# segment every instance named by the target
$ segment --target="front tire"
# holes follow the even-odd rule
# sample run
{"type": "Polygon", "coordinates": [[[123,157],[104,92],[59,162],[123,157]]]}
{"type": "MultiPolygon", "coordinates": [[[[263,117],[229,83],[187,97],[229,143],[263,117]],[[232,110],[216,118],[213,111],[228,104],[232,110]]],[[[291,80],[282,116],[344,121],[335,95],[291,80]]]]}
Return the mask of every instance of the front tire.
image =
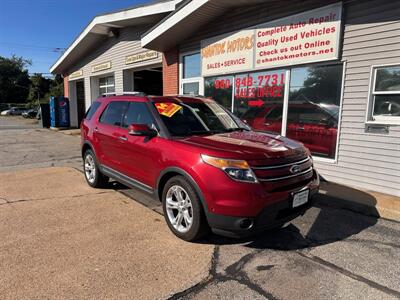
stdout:
{"type": "Polygon", "coordinates": [[[109,179],[109,178],[101,173],[97,162],[96,157],[92,150],[87,150],[84,155],[83,158],[84,163],[83,164],[84,171],[85,177],[86,180],[89,185],[94,188],[102,188],[107,186],[109,179]]]}
{"type": "Polygon", "coordinates": [[[209,233],[209,227],[200,200],[192,184],[183,176],[175,176],[168,180],[164,187],[162,195],[162,205],[165,219],[171,231],[178,237],[184,240],[189,241],[197,240],[209,233]]]}

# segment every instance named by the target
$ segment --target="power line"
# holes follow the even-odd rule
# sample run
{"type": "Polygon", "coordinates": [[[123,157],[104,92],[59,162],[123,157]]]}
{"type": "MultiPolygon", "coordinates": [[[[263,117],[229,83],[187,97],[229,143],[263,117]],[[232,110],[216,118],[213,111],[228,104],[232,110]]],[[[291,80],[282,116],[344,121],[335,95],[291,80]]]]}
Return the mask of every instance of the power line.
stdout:
{"type": "Polygon", "coordinates": [[[0,42],[0,45],[7,45],[17,47],[27,48],[40,49],[46,50],[54,52],[65,52],[67,48],[60,47],[56,47],[42,46],[25,44],[15,43],[4,42],[0,42]]]}

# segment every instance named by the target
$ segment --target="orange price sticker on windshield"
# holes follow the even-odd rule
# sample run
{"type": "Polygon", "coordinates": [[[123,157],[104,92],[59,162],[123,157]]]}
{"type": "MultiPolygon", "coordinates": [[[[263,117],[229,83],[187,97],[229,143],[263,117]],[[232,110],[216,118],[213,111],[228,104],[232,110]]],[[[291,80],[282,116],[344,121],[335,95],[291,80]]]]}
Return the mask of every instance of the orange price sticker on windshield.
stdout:
{"type": "Polygon", "coordinates": [[[155,103],[155,105],[159,113],[160,114],[169,117],[171,117],[183,107],[179,105],[174,103],[155,103]]]}

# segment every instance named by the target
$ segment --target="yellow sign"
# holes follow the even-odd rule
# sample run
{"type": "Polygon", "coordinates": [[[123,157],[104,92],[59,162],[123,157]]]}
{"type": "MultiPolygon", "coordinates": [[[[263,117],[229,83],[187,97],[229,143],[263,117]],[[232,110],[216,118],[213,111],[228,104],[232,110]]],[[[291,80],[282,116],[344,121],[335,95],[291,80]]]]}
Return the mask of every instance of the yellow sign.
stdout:
{"type": "Polygon", "coordinates": [[[205,76],[242,71],[252,69],[253,65],[254,39],[254,30],[250,29],[224,35],[205,40],[203,40],[201,45],[202,69],[202,75],[205,76]]]}
{"type": "Polygon", "coordinates": [[[159,113],[160,114],[169,117],[171,117],[183,107],[179,105],[174,103],[155,103],[155,105],[159,113]]]}
{"type": "Polygon", "coordinates": [[[111,61],[107,61],[109,62],[106,62],[92,66],[92,70],[93,74],[94,72],[98,72],[104,70],[110,69],[111,67],[111,61]]]}
{"type": "Polygon", "coordinates": [[[77,78],[83,76],[83,70],[79,70],[77,71],[76,71],[70,74],[68,78],[70,80],[76,79],[77,78]]]}
{"type": "Polygon", "coordinates": [[[153,59],[158,58],[159,53],[156,51],[148,51],[144,52],[132,55],[126,56],[125,63],[126,65],[139,62],[153,59]]]}

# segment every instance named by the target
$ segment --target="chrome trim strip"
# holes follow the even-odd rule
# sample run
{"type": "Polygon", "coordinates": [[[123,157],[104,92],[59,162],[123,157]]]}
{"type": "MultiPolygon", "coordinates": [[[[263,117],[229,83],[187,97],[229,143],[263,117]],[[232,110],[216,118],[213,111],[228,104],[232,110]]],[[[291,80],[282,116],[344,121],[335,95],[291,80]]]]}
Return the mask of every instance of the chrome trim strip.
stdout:
{"type": "Polygon", "coordinates": [[[262,179],[258,178],[259,181],[264,182],[268,182],[281,180],[295,177],[300,176],[306,174],[314,169],[311,167],[307,169],[297,174],[296,174],[280,177],[268,179],[262,179]]]}
{"type": "Polygon", "coordinates": [[[138,188],[142,190],[151,194],[153,193],[154,189],[151,187],[141,182],[121,173],[111,168],[104,165],[100,165],[101,171],[107,174],[104,174],[115,179],[123,184],[127,185],[131,187],[138,188]]]}
{"type": "Polygon", "coordinates": [[[262,170],[275,169],[282,168],[288,166],[299,164],[302,164],[306,162],[311,159],[308,157],[304,159],[303,160],[286,164],[282,165],[271,166],[261,167],[254,167],[250,166],[251,169],[258,170],[262,170]]]}

